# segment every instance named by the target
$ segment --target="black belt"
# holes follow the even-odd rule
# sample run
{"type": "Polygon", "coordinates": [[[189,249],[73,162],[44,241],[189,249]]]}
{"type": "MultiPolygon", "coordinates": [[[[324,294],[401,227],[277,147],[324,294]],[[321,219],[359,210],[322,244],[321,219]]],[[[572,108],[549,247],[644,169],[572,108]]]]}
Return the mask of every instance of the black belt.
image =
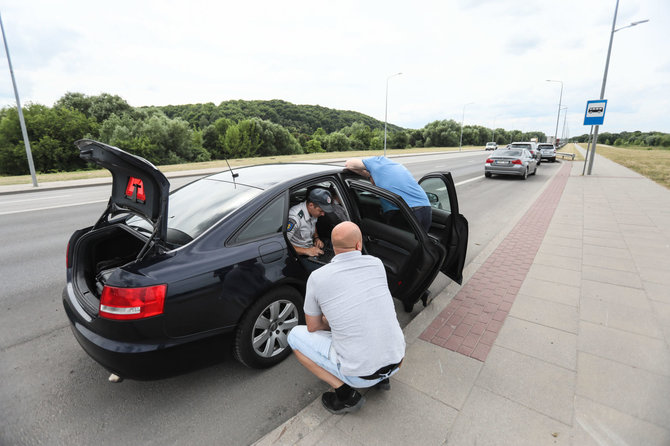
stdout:
{"type": "Polygon", "coordinates": [[[384,366],[379,369],[371,375],[364,376],[360,376],[361,379],[370,380],[375,380],[383,377],[387,377],[393,371],[401,366],[403,359],[398,363],[384,366]]]}

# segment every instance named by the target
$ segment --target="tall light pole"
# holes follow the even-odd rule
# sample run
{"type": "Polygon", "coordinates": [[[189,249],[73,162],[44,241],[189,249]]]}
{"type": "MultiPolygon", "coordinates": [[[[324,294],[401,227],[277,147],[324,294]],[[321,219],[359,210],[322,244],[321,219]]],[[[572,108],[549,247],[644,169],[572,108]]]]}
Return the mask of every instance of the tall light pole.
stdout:
{"type": "Polygon", "coordinates": [[[562,108],[565,110],[564,117],[564,121],[561,139],[561,141],[565,141],[566,137],[565,128],[566,130],[566,126],[567,112],[568,108],[567,106],[562,108]]]}
{"type": "Polygon", "coordinates": [[[558,111],[557,120],[554,137],[554,144],[556,143],[557,133],[560,117],[561,104],[562,100],[563,82],[559,80],[549,80],[548,78],[547,82],[560,82],[561,84],[561,88],[560,92],[559,99],[558,111]]]}
{"type": "Polygon", "coordinates": [[[30,171],[32,179],[33,186],[38,187],[34,165],[29,141],[26,128],[21,106],[10,57],[7,41],[4,30],[4,25],[0,14],[0,27],[2,31],[3,40],[6,52],[10,72],[16,99],[18,114],[26,151],[30,171]]]}
{"type": "MultiPolygon", "coordinates": [[[[603,100],[604,96],[609,65],[614,33],[620,30],[638,25],[650,21],[647,19],[634,22],[626,26],[616,29],[616,22],[619,0],[617,0],[614,15],[610,37],[603,79],[601,90],[600,99],[603,100]]],[[[587,175],[591,175],[593,163],[595,157],[597,140],[598,137],[599,125],[596,125],[595,127],[587,175]]]]}
{"type": "Polygon", "coordinates": [[[387,131],[387,120],[388,98],[388,90],[389,80],[393,77],[398,76],[402,74],[400,71],[399,73],[397,73],[387,77],[386,84],[386,91],[385,112],[384,134],[384,156],[386,156],[386,151],[387,131]]]}
{"type": "Polygon", "coordinates": [[[462,145],[463,127],[464,117],[465,109],[467,106],[468,105],[474,104],[474,102],[472,102],[465,104],[463,107],[462,119],[461,124],[460,140],[459,145],[459,151],[463,150],[462,149],[462,145]]]}

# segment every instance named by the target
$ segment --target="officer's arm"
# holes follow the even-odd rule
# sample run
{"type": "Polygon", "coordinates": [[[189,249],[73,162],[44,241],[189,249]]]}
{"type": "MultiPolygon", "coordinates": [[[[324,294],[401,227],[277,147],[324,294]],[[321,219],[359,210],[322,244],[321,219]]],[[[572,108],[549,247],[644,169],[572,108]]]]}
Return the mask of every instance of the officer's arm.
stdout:
{"type": "Polygon", "coordinates": [[[309,248],[297,247],[299,246],[292,245],[295,250],[297,254],[301,255],[312,256],[318,256],[324,253],[323,252],[323,251],[316,246],[313,246],[309,248]]]}

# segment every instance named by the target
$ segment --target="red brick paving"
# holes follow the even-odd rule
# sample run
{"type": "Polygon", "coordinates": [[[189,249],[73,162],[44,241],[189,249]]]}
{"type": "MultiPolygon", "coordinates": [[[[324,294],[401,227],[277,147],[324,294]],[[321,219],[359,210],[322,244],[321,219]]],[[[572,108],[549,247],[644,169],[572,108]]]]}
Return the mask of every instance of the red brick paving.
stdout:
{"type": "Polygon", "coordinates": [[[496,249],[460,290],[452,300],[421,335],[420,339],[484,362],[507,316],[538,251],[567,182],[571,168],[569,162],[564,164],[547,188],[496,249]]]}

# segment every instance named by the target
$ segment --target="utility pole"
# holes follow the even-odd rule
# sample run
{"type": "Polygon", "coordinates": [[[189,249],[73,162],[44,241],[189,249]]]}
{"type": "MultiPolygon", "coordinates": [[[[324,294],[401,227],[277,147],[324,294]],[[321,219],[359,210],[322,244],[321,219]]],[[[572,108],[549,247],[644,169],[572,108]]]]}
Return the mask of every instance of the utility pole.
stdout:
{"type": "Polygon", "coordinates": [[[33,160],[29,141],[21,106],[17,86],[16,84],[9,51],[1,16],[0,13],[0,26],[2,33],[5,48],[10,72],[16,99],[18,114],[23,137],[30,171],[32,179],[33,186],[38,187],[36,175],[33,160]]]}

